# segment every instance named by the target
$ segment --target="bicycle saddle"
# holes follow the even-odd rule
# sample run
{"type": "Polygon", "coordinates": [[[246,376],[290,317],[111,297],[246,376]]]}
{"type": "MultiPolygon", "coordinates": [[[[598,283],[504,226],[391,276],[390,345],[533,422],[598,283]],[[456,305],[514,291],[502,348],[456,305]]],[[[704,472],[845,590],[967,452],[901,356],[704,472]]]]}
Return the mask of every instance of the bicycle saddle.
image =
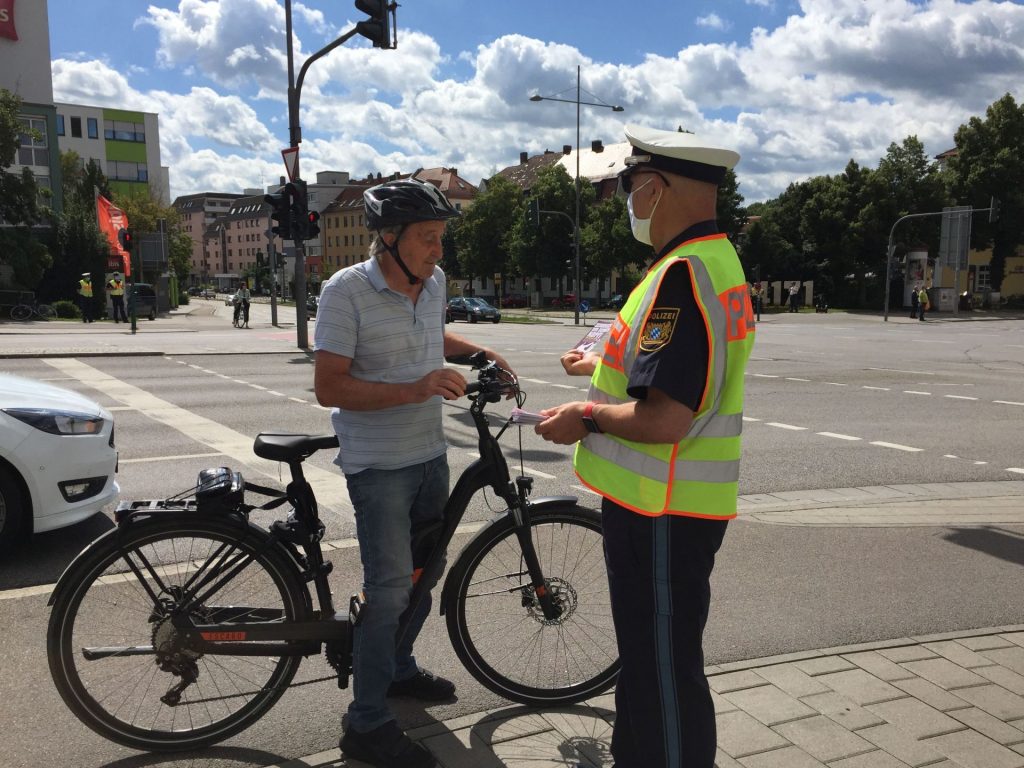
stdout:
{"type": "Polygon", "coordinates": [[[318,450],[329,448],[339,448],[339,443],[336,435],[311,435],[288,433],[260,433],[254,443],[254,453],[259,457],[271,460],[288,462],[307,458],[318,450]]]}

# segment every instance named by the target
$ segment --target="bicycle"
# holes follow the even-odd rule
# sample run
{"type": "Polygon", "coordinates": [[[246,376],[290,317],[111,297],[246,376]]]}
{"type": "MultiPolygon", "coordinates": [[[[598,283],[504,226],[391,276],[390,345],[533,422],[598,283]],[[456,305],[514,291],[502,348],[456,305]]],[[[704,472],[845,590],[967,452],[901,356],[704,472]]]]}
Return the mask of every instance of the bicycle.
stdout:
{"type": "MultiPolygon", "coordinates": [[[[287,463],[292,477],[284,493],[245,482],[239,473],[223,468],[202,471],[196,488],[165,500],[122,502],[115,513],[117,525],[86,548],[61,576],[51,597],[47,647],[50,670],[62,699],[84,724],[110,740],[135,749],[162,751],[192,750],[214,744],[251,726],[277,702],[292,681],[302,658],[324,652],[343,689],[351,672],[351,637],[365,603],[358,593],[351,598],[347,615],[336,614],[327,578],[332,564],[324,560],[320,543],[325,530],[312,489],[303,476],[302,462],[318,450],[339,446],[335,435],[259,434],[254,443],[256,456],[287,463]],[[249,511],[274,507],[288,501],[292,513],[263,530],[248,520],[249,511]],[[245,488],[272,498],[260,507],[244,503],[245,488]],[[319,607],[314,607],[308,583],[313,582],[319,607]]],[[[526,399],[514,378],[479,353],[468,360],[478,377],[466,387],[481,454],[458,478],[447,501],[442,522],[413,534],[415,565],[424,569],[413,585],[407,617],[444,570],[446,551],[474,495],[490,487],[505,507],[465,545],[445,579],[438,604],[456,654],[476,680],[495,694],[529,706],[564,706],[598,695],[614,685],[619,667],[604,564],[600,514],[567,495],[529,499],[533,481],[522,472],[513,480],[499,442],[512,418],[494,435],[484,409],[511,393],[520,406],[526,399]]]]}
{"type": "Polygon", "coordinates": [[[56,318],[57,314],[53,307],[47,304],[43,304],[38,302],[33,298],[28,301],[23,301],[13,306],[10,311],[11,318],[16,321],[26,321],[31,319],[33,315],[43,320],[51,320],[56,318]]]}

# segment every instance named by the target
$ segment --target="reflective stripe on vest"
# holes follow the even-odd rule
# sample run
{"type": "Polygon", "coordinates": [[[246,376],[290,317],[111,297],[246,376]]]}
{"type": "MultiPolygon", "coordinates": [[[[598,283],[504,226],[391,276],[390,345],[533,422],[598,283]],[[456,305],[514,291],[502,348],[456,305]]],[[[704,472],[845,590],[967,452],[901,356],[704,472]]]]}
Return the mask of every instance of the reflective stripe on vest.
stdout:
{"type": "Polygon", "coordinates": [[[577,445],[574,463],[578,476],[586,485],[623,506],[646,515],[672,514],[721,519],[735,517],[739,468],[744,369],[753,344],[754,321],[749,293],[737,256],[724,234],[686,242],[655,264],[627,300],[614,323],[592,380],[589,398],[597,403],[615,404],[633,401],[626,392],[630,372],[638,355],[641,336],[668,268],[681,258],[688,267],[695,297],[708,331],[708,375],[702,399],[687,435],[676,445],[633,442],[605,434],[590,434],[577,445]]]}
{"type": "Polygon", "coordinates": [[[84,297],[92,297],[93,291],[91,281],[80,280],[79,286],[79,293],[84,297]]]}

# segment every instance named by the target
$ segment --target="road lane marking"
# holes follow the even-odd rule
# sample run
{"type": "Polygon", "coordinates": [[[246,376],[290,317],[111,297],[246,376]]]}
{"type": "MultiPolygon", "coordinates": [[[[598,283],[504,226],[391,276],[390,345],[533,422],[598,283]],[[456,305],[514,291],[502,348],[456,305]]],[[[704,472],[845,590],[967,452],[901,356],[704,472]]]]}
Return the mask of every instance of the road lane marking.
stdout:
{"type": "Polygon", "coordinates": [[[1011,467],[1006,469],[1006,471],[1013,473],[1022,474],[1024,474],[1024,468],[1011,467]]]}
{"type": "Polygon", "coordinates": [[[758,373],[751,373],[750,375],[754,377],[765,378],[779,378],[779,375],[764,374],[758,373]]]}
{"type": "Polygon", "coordinates": [[[894,449],[907,452],[922,452],[924,449],[892,443],[881,441],[872,441],[870,444],[894,449]]]}
{"type": "Polygon", "coordinates": [[[862,385],[862,388],[869,390],[884,391],[890,391],[890,388],[865,385],[862,385]]]}
{"type": "Polygon", "coordinates": [[[791,425],[783,423],[773,422],[766,422],[766,425],[788,430],[797,431],[804,431],[808,429],[806,427],[791,425]]]}
{"type": "Polygon", "coordinates": [[[530,378],[524,378],[520,381],[526,381],[532,383],[541,384],[546,385],[552,383],[545,380],[534,379],[530,378]]]}
{"type": "Polygon", "coordinates": [[[968,396],[950,395],[943,396],[950,399],[956,399],[972,401],[976,401],[980,398],[968,396]]]}
{"type": "Polygon", "coordinates": [[[815,434],[823,436],[844,440],[853,441],[859,441],[863,438],[843,434],[828,432],[819,432],[815,434]]]}
{"type": "MultiPolygon", "coordinates": [[[[253,452],[253,438],[158,397],[140,388],[109,375],[79,360],[70,358],[46,358],[45,362],[88,386],[105,393],[112,399],[133,407],[153,420],[167,426],[229,458],[233,461],[274,480],[279,478],[280,463],[258,458],[253,452]]],[[[303,470],[321,504],[336,507],[347,523],[354,520],[345,480],[340,471],[334,472],[306,463],[303,470]]]]}
{"type": "Polygon", "coordinates": [[[993,403],[1010,405],[1017,406],[1024,406],[1024,402],[1018,402],[998,400],[994,400],[993,403]]]}
{"type": "Polygon", "coordinates": [[[870,367],[865,370],[881,371],[886,372],[908,373],[924,375],[938,375],[934,372],[928,371],[909,370],[884,368],[876,367],[870,367]]]}
{"type": "Polygon", "coordinates": [[[849,385],[846,383],[832,382],[823,382],[829,385],[835,386],[839,386],[844,387],[849,385]]]}
{"type": "Polygon", "coordinates": [[[578,389],[575,385],[557,384],[550,385],[556,388],[569,389],[575,390],[578,389]]]}
{"type": "Polygon", "coordinates": [[[183,459],[205,458],[221,456],[222,453],[212,452],[202,453],[168,456],[162,456],[128,459],[119,459],[119,464],[130,464],[163,461],[169,461],[183,459]]]}
{"type": "Polygon", "coordinates": [[[267,390],[268,394],[269,394],[280,397],[287,397],[287,394],[272,390],[267,390]]]}
{"type": "Polygon", "coordinates": [[[811,380],[802,378],[792,377],[786,377],[786,380],[790,381],[805,382],[811,382],[811,380]]]}
{"type": "Polygon", "coordinates": [[[304,404],[309,404],[309,401],[301,398],[295,397],[291,397],[290,395],[289,399],[292,401],[304,404]]]}
{"type": "Polygon", "coordinates": [[[752,417],[744,416],[743,415],[742,420],[745,422],[760,422],[761,420],[762,419],[752,417]]]}
{"type": "Polygon", "coordinates": [[[907,394],[922,395],[931,395],[931,392],[921,391],[908,390],[904,390],[903,393],[907,394]]]}

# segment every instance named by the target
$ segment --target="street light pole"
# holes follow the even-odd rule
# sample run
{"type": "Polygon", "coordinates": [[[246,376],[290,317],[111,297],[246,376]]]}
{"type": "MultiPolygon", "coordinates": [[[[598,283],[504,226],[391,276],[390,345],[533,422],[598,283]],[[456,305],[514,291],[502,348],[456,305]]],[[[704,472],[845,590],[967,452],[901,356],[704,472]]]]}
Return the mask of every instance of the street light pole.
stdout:
{"type": "Polygon", "coordinates": [[[588,102],[581,102],[581,66],[577,64],[577,84],[575,101],[536,94],[530,97],[531,101],[550,100],[576,104],[576,166],[574,182],[575,200],[574,233],[574,276],[576,300],[574,311],[574,321],[576,325],[580,325],[580,304],[582,300],[580,243],[580,219],[581,203],[580,180],[580,111],[581,105],[610,108],[613,112],[621,112],[625,110],[622,106],[588,102]]]}

